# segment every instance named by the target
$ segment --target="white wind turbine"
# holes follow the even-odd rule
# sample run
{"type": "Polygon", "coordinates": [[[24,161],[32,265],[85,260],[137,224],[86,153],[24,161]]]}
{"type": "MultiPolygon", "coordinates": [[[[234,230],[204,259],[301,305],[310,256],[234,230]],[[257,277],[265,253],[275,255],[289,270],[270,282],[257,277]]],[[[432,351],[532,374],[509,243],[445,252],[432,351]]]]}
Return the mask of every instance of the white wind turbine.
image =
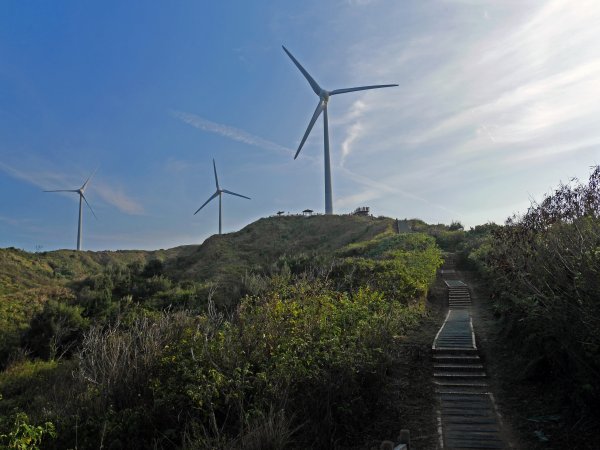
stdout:
{"type": "Polygon", "coordinates": [[[398,86],[398,84],[372,85],[358,87],[337,89],[330,91],[323,89],[319,85],[286,48],[282,46],[284,50],[307,80],[316,95],[319,96],[319,102],[296,152],[294,159],[296,159],[321,112],[323,112],[324,134],[324,156],[325,178],[325,214],[333,214],[330,157],[329,142],[328,119],[327,107],[330,96],[350,92],[374,89],[398,86]]]}
{"type": "Polygon", "coordinates": [[[84,195],[85,190],[90,180],[96,171],[93,172],[79,189],[71,190],[46,190],[43,192],[71,192],[79,194],[79,219],[78,224],[77,247],[77,251],[81,250],[82,236],[82,201],[86,201],[85,202],[96,219],[98,219],[94,212],[84,195]]]}
{"type": "Polygon", "coordinates": [[[220,188],[217,174],[215,161],[213,158],[213,164],[214,172],[216,187],[216,191],[194,214],[196,214],[205,206],[212,200],[218,196],[219,198],[219,235],[223,234],[222,233],[222,193],[226,193],[232,195],[248,199],[251,199],[249,197],[226,190],[220,188]]]}

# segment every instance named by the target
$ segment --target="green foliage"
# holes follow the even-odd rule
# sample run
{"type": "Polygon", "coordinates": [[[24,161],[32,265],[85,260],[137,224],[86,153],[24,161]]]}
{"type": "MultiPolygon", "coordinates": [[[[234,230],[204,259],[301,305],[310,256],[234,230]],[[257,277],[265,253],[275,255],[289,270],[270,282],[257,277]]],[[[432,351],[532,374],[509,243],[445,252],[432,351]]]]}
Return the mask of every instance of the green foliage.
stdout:
{"type": "MultiPolygon", "coordinates": [[[[27,414],[21,411],[16,411],[12,416],[8,415],[0,416],[0,450],[7,450],[11,449],[22,450],[39,450],[38,444],[41,444],[44,437],[56,438],[55,425],[51,422],[46,422],[42,425],[35,425],[31,423],[27,414]]],[[[0,393],[0,402],[3,396],[0,393]]]]}
{"type": "Polygon", "coordinates": [[[502,227],[494,223],[487,223],[483,225],[478,225],[472,228],[465,233],[465,239],[457,253],[459,266],[466,269],[475,270],[482,274],[486,274],[486,265],[481,262],[485,260],[487,254],[491,248],[491,244],[494,233],[502,227]]]}
{"type": "Polygon", "coordinates": [[[12,429],[4,433],[0,432],[0,449],[31,450],[39,450],[39,445],[46,436],[52,438],[56,437],[55,427],[51,422],[47,422],[42,425],[34,425],[29,422],[29,417],[24,412],[19,412],[14,415],[12,429]]]}
{"type": "Polygon", "coordinates": [[[349,246],[341,253],[354,256],[343,260],[334,268],[332,276],[337,280],[341,289],[353,290],[362,286],[369,286],[375,290],[388,293],[398,301],[405,303],[422,298],[426,295],[429,285],[433,282],[437,269],[442,263],[441,254],[433,238],[421,233],[410,233],[397,235],[389,234],[383,235],[371,241],[349,246]]]}
{"type": "Polygon", "coordinates": [[[449,227],[448,226],[449,231],[460,231],[464,230],[464,227],[461,222],[457,221],[452,221],[449,227]]]}
{"type": "Polygon", "coordinates": [[[368,399],[377,396],[377,381],[387,366],[396,336],[404,333],[417,323],[423,310],[421,305],[406,306],[368,288],[360,289],[353,294],[334,291],[327,283],[298,280],[291,284],[282,283],[274,290],[260,297],[248,297],[242,301],[233,322],[220,322],[209,317],[201,318],[195,328],[189,330],[187,336],[170,347],[168,354],[164,357],[161,376],[155,380],[154,390],[157,402],[172,411],[190,411],[187,419],[208,425],[206,440],[220,441],[224,438],[223,433],[234,436],[258,415],[275,405],[289,405],[289,413],[304,425],[303,430],[323,445],[336,433],[340,436],[369,416],[370,408],[368,399]]]}

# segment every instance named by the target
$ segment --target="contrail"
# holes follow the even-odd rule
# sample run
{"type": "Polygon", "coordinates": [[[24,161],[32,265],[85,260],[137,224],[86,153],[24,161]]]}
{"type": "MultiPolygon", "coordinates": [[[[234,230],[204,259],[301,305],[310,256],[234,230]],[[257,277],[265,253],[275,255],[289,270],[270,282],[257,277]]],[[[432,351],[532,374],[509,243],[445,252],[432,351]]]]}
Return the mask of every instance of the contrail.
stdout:
{"type": "Polygon", "coordinates": [[[293,155],[294,151],[291,149],[259,137],[237,128],[226,125],[213,122],[193,114],[174,110],[169,113],[174,117],[196,128],[223,136],[230,139],[267,150],[293,155]]]}
{"type": "Polygon", "coordinates": [[[462,216],[459,212],[449,209],[442,205],[430,201],[422,197],[395,187],[376,181],[364,176],[355,173],[342,166],[338,166],[348,177],[357,182],[366,186],[380,190],[385,192],[398,194],[427,204],[431,206],[455,215],[462,216]]]}

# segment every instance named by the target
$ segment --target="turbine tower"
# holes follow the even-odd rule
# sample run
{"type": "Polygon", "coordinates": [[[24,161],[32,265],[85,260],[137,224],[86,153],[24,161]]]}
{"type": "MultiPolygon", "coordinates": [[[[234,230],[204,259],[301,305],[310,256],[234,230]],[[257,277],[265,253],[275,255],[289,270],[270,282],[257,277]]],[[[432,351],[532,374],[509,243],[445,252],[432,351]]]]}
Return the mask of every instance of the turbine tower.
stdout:
{"type": "Polygon", "coordinates": [[[222,233],[222,193],[224,193],[244,198],[249,199],[251,198],[249,197],[226,190],[220,188],[217,174],[215,161],[213,158],[213,165],[216,187],[216,191],[194,214],[196,214],[205,206],[212,200],[218,196],[219,198],[219,235],[223,234],[222,233]]]}
{"type": "Polygon", "coordinates": [[[85,202],[96,219],[98,219],[94,212],[84,195],[85,190],[90,180],[95,173],[95,171],[93,172],[79,189],[71,190],[46,190],[43,192],[73,192],[79,194],[79,219],[78,223],[77,246],[77,250],[80,251],[81,250],[82,236],[82,200],[85,202]]]}
{"type": "Polygon", "coordinates": [[[294,159],[296,159],[302,148],[316,121],[323,111],[324,137],[324,159],[325,181],[325,214],[333,214],[333,208],[331,178],[330,156],[329,143],[328,118],[327,107],[330,96],[350,92],[374,89],[398,86],[398,84],[372,85],[366,86],[337,89],[330,91],[323,89],[319,85],[294,57],[283,45],[283,49],[307,80],[315,94],[319,97],[319,102],[296,152],[294,159]]]}

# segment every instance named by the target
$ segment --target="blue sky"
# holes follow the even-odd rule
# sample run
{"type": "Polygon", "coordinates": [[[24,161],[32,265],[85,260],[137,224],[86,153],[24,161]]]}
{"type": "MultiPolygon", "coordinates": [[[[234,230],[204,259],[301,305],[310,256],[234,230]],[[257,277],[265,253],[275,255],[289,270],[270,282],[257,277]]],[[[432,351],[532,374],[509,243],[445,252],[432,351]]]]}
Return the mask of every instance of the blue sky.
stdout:
{"type": "Polygon", "coordinates": [[[493,221],[500,223],[563,181],[576,177],[586,180],[590,166],[600,163],[600,7],[599,1],[389,1],[379,0],[220,2],[196,1],[0,2],[0,246],[45,250],[75,247],[77,220],[77,195],[43,193],[42,189],[76,189],[98,167],[86,194],[99,219],[84,211],[84,249],[153,249],[200,243],[217,230],[217,201],[192,214],[214,191],[212,157],[216,160],[222,187],[252,197],[252,201],[230,196],[223,197],[224,233],[279,211],[323,210],[323,133],[320,119],[297,160],[292,157],[317,103],[317,97],[280,47],[284,44],[324,88],[331,89],[367,84],[398,83],[400,87],[334,96],[329,104],[334,212],[348,212],[359,206],[370,206],[374,214],[447,223],[458,219],[468,226],[493,221]]]}

